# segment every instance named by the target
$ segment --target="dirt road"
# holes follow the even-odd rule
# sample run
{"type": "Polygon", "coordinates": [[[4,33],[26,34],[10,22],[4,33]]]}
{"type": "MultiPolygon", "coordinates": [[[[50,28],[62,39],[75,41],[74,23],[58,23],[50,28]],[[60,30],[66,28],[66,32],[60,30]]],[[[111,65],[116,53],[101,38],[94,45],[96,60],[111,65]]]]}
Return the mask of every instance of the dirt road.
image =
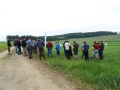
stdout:
{"type": "Polygon", "coordinates": [[[66,80],[60,75],[56,72],[51,70],[45,66],[40,63],[42,62],[32,59],[33,60],[29,60],[27,57],[23,57],[22,55],[13,54],[11,55],[7,55],[7,51],[0,53],[0,90],[76,90],[75,86],[66,80]],[[7,56],[4,58],[2,57],[7,56]]]}

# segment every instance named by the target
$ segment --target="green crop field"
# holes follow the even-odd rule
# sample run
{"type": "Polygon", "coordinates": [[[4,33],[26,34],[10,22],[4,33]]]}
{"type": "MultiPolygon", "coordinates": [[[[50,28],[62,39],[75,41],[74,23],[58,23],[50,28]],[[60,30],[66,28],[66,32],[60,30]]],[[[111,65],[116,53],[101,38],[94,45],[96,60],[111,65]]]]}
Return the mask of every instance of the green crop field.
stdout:
{"type": "MultiPolygon", "coordinates": [[[[89,84],[92,85],[96,85],[100,88],[98,89],[107,90],[119,90],[120,88],[120,35],[114,35],[110,36],[105,36],[97,37],[87,38],[71,39],[69,40],[71,45],[73,45],[73,41],[75,41],[79,43],[80,46],[84,40],[85,41],[90,45],[89,54],[90,58],[92,54],[92,46],[94,41],[99,41],[101,40],[105,43],[103,44],[107,43],[107,46],[105,46],[104,55],[104,59],[102,60],[96,59],[89,61],[82,60],[81,57],[82,54],[80,49],[79,48],[78,57],[79,57],[78,60],[75,60],[74,55],[73,55],[71,60],[67,60],[65,56],[64,55],[63,49],[61,46],[61,52],[60,56],[56,56],[55,44],[55,40],[53,43],[54,44],[53,51],[53,56],[52,58],[48,58],[47,55],[47,50],[45,47],[46,59],[41,62],[44,63],[50,67],[64,74],[70,80],[75,81],[78,85],[79,87],[80,82],[84,82],[89,84]]],[[[62,40],[60,42],[62,45],[64,41],[62,40]]],[[[38,55],[36,55],[36,58],[38,58],[38,55]]]]}
{"type": "Polygon", "coordinates": [[[0,52],[1,52],[7,49],[7,43],[5,42],[0,42],[0,52]]]}

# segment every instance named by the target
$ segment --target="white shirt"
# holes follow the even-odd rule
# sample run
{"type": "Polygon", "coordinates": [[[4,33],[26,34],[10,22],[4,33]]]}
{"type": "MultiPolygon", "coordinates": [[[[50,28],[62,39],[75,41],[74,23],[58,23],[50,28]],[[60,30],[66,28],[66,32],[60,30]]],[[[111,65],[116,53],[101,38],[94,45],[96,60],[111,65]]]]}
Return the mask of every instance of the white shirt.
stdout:
{"type": "Polygon", "coordinates": [[[66,42],[65,45],[65,50],[69,50],[70,43],[66,42]]]}

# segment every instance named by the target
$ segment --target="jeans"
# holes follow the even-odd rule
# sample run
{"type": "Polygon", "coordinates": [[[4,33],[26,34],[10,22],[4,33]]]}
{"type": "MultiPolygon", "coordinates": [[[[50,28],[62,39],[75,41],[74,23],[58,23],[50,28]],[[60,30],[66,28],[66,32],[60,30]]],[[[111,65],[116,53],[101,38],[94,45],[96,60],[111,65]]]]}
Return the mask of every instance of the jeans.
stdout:
{"type": "Polygon", "coordinates": [[[48,48],[48,57],[52,57],[52,48],[48,48]]]}
{"type": "Polygon", "coordinates": [[[78,51],[79,50],[74,50],[74,55],[77,55],[78,51]]]}
{"type": "Polygon", "coordinates": [[[23,47],[23,56],[27,55],[26,54],[26,47],[23,47]]]}
{"type": "Polygon", "coordinates": [[[60,50],[56,50],[57,57],[59,54],[60,56],[60,50]]]}
{"type": "Polygon", "coordinates": [[[15,51],[16,55],[18,52],[18,48],[19,47],[15,46],[15,51]]]}

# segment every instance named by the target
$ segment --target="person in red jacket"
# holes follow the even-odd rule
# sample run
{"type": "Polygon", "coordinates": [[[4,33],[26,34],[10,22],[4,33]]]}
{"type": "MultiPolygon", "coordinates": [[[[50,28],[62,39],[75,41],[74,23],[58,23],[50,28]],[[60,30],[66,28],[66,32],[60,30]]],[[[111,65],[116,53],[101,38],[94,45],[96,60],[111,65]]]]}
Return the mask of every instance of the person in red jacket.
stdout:
{"type": "Polygon", "coordinates": [[[93,46],[93,51],[91,59],[96,58],[98,59],[98,54],[99,46],[99,42],[98,44],[95,40],[93,46]]]}
{"type": "Polygon", "coordinates": [[[48,50],[48,57],[52,57],[52,49],[53,45],[52,42],[48,41],[46,45],[46,47],[48,50]]]}

